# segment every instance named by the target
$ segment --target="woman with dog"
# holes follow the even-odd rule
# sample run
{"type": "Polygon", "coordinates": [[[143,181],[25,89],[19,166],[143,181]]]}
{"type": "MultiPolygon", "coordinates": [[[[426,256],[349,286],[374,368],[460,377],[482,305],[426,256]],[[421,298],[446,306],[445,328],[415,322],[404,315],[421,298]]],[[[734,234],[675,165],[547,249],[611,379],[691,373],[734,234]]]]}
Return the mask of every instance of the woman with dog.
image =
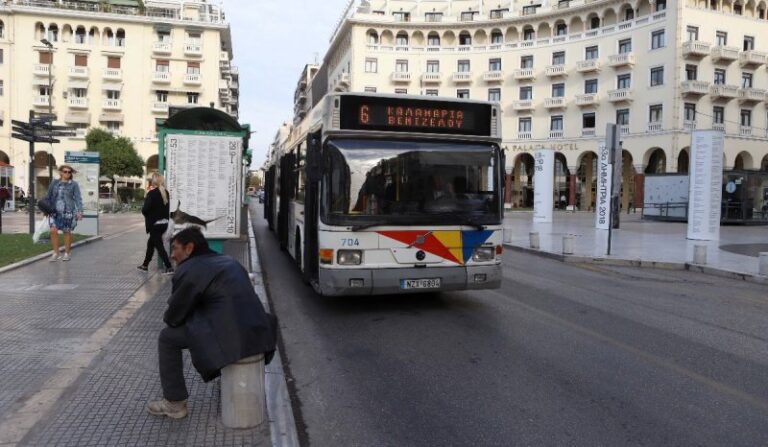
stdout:
{"type": "Polygon", "coordinates": [[[143,263],[136,267],[140,270],[147,271],[155,250],[156,250],[165,267],[164,274],[173,274],[173,269],[163,242],[163,235],[167,229],[169,221],[169,198],[164,179],[159,173],[153,173],[151,179],[151,184],[152,188],[146,195],[142,209],[142,213],[145,218],[145,230],[149,235],[146,253],[143,263]]]}

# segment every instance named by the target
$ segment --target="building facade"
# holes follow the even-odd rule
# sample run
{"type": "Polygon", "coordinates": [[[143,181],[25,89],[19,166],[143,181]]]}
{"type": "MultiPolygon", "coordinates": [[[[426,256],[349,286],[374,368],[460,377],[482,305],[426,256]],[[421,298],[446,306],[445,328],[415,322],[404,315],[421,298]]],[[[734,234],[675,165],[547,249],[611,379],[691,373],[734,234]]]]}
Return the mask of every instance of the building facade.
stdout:
{"type": "Polygon", "coordinates": [[[555,204],[563,208],[591,210],[595,202],[597,145],[605,139],[606,123],[616,123],[620,127],[623,155],[622,206],[642,206],[644,174],[687,172],[691,129],[718,129],[725,132],[725,169],[768,170],[768,68],[768,26],[766,1],[718,0],[657,1],[641,0],[567,0],[542,2],[462,0],[374,0],[351,4],[333,35],[323,66],[329,90],[369,91],[481,99],[501,102],[503,113],[503,146],[507,152],[507,206],[532,207],[533,150],[552,146],[556,152],[555,204]]]}
{"type": "Polygon", "coordinates": [[[15,166],[15,184],[27,190],[29,153],[28,143],[11,138],[11,119],[26,121],[30,110],[57,114],[56,125],[65,125],[77,128],[77,136],[53,145],[37,144],[34,161],[38,192],[48,184],[47,151],[52,148],[54,164],[63,162],[64,151],[85,150],[85,135],[89,128],[99,127],[130,139],[146,163],[148,171],[157,168],[156,118],[167,118],[170,107],[212,106],[238,117],[238,71],[231,66],[232,46],[229,27],[222,10],[206,1],[155,1],[112,0],[103,2],[51,0],[13,0],[0,3],[0,159],[15,166]]]}

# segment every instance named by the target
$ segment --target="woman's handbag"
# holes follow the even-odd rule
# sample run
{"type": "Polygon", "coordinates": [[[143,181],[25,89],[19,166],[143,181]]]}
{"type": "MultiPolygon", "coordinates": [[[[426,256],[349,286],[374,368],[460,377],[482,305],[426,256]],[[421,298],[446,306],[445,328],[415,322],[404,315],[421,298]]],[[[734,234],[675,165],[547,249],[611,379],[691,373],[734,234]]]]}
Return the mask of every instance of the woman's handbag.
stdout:
{"type": "Polygon", "coordinates": [[[38,200],[37,205],[38,209],[45,215],[49,215],[53,214],[55,210],[53,208],[50,203],[48,199],[45,198],[38,200]]]}

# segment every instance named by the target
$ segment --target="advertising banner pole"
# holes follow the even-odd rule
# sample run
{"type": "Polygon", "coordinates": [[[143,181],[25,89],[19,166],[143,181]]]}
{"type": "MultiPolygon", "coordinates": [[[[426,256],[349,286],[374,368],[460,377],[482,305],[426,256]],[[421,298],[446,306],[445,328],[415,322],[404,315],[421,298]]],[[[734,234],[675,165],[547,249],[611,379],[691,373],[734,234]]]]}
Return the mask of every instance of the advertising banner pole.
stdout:
{"type": "Polygon", "coordinates": [[[534,204],[533,223],[549,223],[553,222],[554,197],[554,150],[550,149],[537,150],[534,155],[535,162],[534,167],[535,172],[534,177],[534,204]]]}

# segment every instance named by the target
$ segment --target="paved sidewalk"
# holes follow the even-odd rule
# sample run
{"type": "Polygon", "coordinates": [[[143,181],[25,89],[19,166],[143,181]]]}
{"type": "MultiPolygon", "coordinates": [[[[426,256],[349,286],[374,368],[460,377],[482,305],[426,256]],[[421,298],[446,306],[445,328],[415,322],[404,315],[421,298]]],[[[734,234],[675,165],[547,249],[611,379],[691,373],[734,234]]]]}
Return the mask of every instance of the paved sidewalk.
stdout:
{"type": "Polygon", "coordinates": [[[758,253],[768,251],[768,226],[721,226],[720,241],[695,241],[686,239],[687,223],[641,220],[641,213],[621,215],[621,228],[612,232],[611,255],[607,257],[607,231],[594,229],[594,213],[555,212],[553,224],[533,224],[531,212],[507,212],[504,221],[505,230],[509,230],[511,236],[505,236],[505,243],[524,249],[530,248],[529,232],[539,232],[541,251],[554,254],[562,254],[563,235],[574,235],[574,256],[604,260],[621,260],[678,264],[692,263],[695,244],[707,246],[707,267],[725,272],[747,275],[758,275],[758,253]]]}
{"type": "Polygon", "coordinates": [[[146,237],[142,228],[135,227],[127,232],[116,231],[104,240],[74,249],[72,261],[52,263],[41,261],[0,274],[0,372],[4,380],[0,381],[0,445],[51,446],[164,446],[213,446],[270,445],[269,424],[250,430],[231,430],[221,424],[219,412],[219,380],[204,384],[185,357],[187,382],[190,390],[189,417],[176,421],[150,416],[144,409],[146,401],[161,395],[157,370],[156,337],[163,325],[162,316],[170,290],[170,278],[158,275],[153,264],[149,274],[135,270],[144,253],[146,237]]]}

